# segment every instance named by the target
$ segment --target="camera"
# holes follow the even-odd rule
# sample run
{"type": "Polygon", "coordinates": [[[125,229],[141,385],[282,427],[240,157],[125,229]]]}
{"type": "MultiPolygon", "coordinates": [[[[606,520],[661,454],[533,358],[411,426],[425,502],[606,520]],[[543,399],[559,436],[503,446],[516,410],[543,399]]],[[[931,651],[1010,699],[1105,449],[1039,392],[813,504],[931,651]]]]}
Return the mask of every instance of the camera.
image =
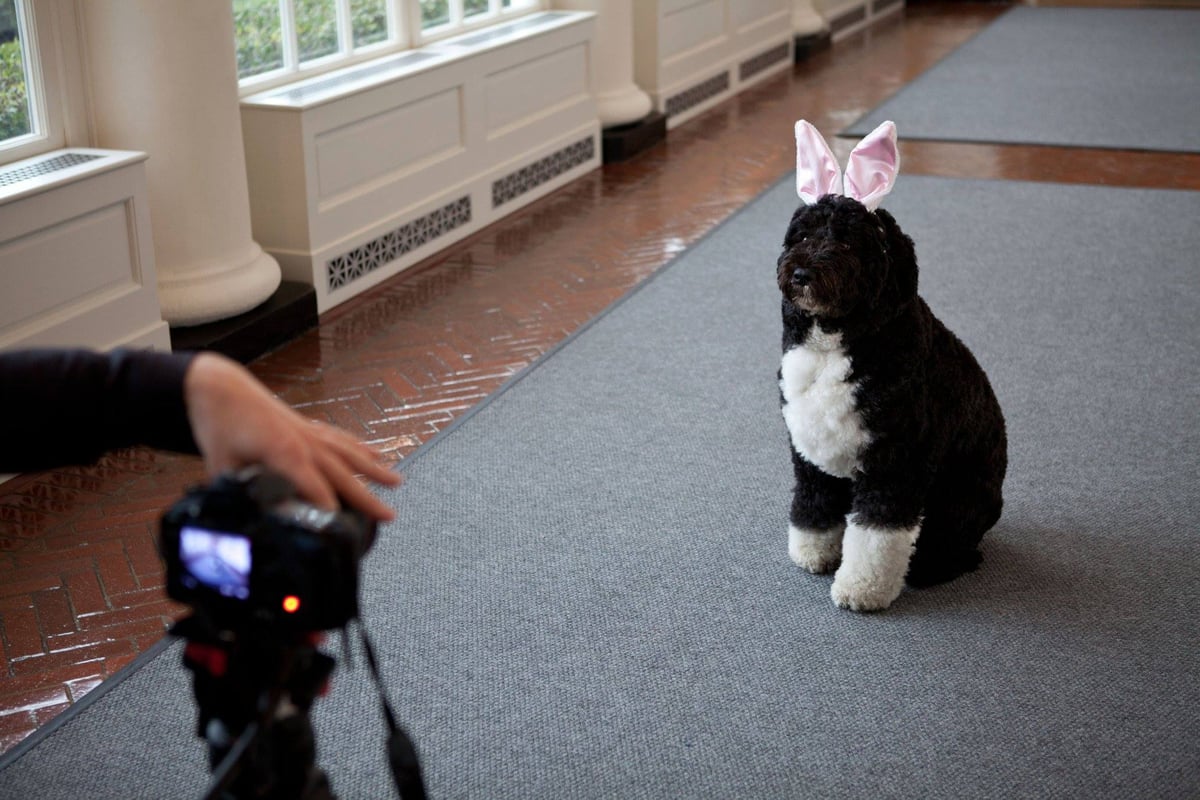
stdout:
{"type": "Polygon", "coordinates": [[[259,628],[276,637],[341,628],[358,615],[359,565],[377,535],[374,521],[353,510],[326,511],[304,502],[287,479],[256,466],[220,476],[209,485],[192,488],[162,516],[160,545],[166,568],[166,587],[169,597],[189,605],[214,628],[229,630],[259,628]]]}

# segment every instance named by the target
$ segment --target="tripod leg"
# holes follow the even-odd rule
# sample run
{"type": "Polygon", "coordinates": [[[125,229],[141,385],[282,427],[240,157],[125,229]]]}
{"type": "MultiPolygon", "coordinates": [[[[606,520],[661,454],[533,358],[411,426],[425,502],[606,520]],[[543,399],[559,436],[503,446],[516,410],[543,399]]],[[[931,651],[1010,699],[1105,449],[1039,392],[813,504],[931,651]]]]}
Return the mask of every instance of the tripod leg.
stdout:
{"type": "Polygon", "coordinates": [[[275,721],[270,730],[269,740],[266,744],[271,771],[277,780],[269,797],[278,800],[297,798],[304,800],[336,800],[327,777],[315,764],[315,737],[308,714],[298,713],[275,721]]]}

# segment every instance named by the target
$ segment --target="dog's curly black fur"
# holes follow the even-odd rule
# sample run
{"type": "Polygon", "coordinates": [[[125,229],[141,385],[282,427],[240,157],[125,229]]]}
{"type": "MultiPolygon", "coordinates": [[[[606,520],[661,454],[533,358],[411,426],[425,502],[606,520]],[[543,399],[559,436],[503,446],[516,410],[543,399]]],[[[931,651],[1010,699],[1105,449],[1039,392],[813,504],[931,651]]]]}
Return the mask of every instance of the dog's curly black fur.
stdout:
{"type": "MultiPolygon", "coordinates": [[[[880,532],[910,531],[916,546],[907,548],[907,583],[916,586],[944,582],[977,567],[981,559],[977,547],[983,535],[1000,518],[1007,446],[1004,418],[988,379],[969,349],[935,317],[917,291],[918,267],[913,243],[886,210],[871,211],[855,199],[827,194],[816,203],[801,206],[792,217],[777,265],[777,281],[782,297],[784,367],[780,370],[781,398],[791,437],[796,484],[790,517],[793,529],[817,538],[826,533],[838,536],[847,523],[880,532]],[[802,361],[804,377],[788,383],[789,354],[802,361]],[[802,396],[811,376],[827,395],[802,396]],[[844,408],[830,409],[825,396],[845,398],[844,408]],[[812,425],[829,427],[823,439],[812,432],[812,425]]],[[[867,611],[884,607],[895,597],[872,601],[839,598],[836,577],[833,595],[840,605],[867,611]]],[[[816,573],[831,569],[842,555],[839,547],[811,564],[792,556],[816,573]]]]}

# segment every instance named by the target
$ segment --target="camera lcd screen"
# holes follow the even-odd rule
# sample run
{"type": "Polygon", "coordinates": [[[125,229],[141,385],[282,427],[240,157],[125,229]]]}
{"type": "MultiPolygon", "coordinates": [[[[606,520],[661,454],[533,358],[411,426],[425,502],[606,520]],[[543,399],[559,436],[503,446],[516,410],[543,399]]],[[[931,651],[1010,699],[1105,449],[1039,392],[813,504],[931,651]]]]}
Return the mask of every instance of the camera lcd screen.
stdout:
{"type": "Polygon", "coordinates": [[[179,554],[185,573],[181,580],[189,589],[201,584],[216,590],[223,596],[244,600],[250,596],[250,579],[252,558],[250,541],[246,536],[188,526],[180,529],[179,554]]]}

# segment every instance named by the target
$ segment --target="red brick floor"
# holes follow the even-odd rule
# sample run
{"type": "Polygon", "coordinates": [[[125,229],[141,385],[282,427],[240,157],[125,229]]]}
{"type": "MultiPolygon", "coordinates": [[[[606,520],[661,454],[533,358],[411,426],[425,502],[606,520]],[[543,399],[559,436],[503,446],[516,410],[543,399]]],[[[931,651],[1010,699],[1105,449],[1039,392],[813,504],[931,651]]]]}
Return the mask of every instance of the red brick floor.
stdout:
{"type": "MultiPolygon", "coordinates": [[[[832,48],[672,131],[666,142],[628,162],[601,168],[322,317],[319,327],[250,366],[283,399],[312,416],[338,423],[399,461],[794,167],[793,121],[804,116],[824,131],[836,131],[893,93],[1004,11],[1004,5],[924,4],[832,48]]],[[[9,749],[154,644],[181,609],[164,598],[162,570],[154,545],[158,515],[189,485],[203,478],[198,459],[137,449],[113,453],[94,466],[26,475],[0,487],[0,752],[9,749]]],[[[904,173],[1200,189],[1200,155],[904,141],[904,173]]],[[[833,148],[843,160],[852,142],[837,140],[833,148]]]]}

